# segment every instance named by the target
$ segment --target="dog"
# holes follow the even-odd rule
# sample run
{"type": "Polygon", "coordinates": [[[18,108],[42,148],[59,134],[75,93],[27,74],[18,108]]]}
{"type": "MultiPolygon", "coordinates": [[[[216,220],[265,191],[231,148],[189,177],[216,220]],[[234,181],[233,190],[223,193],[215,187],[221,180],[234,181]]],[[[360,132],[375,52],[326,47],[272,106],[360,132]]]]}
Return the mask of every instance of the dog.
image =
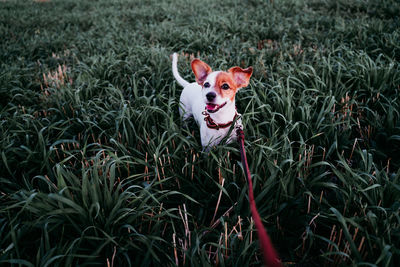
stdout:
{"type": "Polygon", "coordinates": [[[235,128],[242,127],[241,116],[236,110],[235,101],[235,96],[239,89],[248,86],[250,78],[253,72],[253,67],[243,69],[237,66],[231,68],[227,71],[213,71],[209,65],[199,59],[192,60],[191,67],[194,74],[196,82],[190,83],[183,79],[180,75],[177,67],[178,55],[174,52],[172,60],[172,69],[173,75],[179,84],[184,88],[180,96],[180,102],[179,113],[184,121],[193,116],[200,128],[201,143],[204,149],[217,145],[230,133],[226,142],[229,143],[237,139],[236,131],[229,130],[233,123],[235,128]]]}

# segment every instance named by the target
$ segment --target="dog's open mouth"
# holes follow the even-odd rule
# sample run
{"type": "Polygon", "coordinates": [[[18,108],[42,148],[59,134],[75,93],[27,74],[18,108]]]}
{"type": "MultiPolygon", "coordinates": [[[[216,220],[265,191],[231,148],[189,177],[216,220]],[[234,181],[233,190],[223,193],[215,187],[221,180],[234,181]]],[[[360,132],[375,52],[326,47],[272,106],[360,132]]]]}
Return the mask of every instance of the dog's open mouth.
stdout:
{"type": "Polygon", "coordinates": [[[211,103],[206,103],[206,110],[211,113],[215,113],[216,112],[224,106],[226,105],[226,102],[220,105],[215,104],[211,103]]]}

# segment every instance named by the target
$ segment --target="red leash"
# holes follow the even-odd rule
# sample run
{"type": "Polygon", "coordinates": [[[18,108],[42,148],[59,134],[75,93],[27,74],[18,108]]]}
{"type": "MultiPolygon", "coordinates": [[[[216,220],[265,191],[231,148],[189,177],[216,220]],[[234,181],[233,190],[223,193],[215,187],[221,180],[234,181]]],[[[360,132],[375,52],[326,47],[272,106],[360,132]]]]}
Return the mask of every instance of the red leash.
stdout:
{"type": "Polygon", "coordinates": [[[249,202],[251,210],[252,216],[254,220],[257,231],[260,244],[264,260],[265,265],[269,267],[281,267],[282,265],[277,253],[274,248],[268,235],[263,225],[255,203],[253,191],[253,187],[251,178],[251,174],[249,170],[244,144],[244,133],[242,129],[238,127],[237,132],[238,140],[240,148],[241,158],[242,163],[248,183],[249,191],[249,202]]]}

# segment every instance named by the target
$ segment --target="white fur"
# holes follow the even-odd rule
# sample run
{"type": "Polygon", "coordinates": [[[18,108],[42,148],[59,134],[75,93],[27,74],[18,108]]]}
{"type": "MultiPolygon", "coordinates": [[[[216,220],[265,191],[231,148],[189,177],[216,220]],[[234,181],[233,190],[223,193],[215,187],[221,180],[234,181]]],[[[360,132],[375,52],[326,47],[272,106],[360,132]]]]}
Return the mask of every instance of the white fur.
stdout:
{"type": "MultiPolygon", "coordinates": [[[[232,101],[228,98],[224,98],[218,94],[214,87],[218,71],[213,72],[208,75],[204,83],[209,82],[211,86],[208,88],[203,88],[196,82],[190,83],[184,80],[179,74],[177,68],[177,54],[175,52],[173,56],[172,66],[173,74],[179,84],[184,87],[180,97],[180,106],[179,111],[184,121],[190,117],[193,116],[200,128],[201,142],[203,147],[212,146],[217,145],[228,133],[231,127],[221,128],[219,130],[208,128],[204,119],[205,117],[202,113],[205,109],[206,103],[207,102],[206,94],[212,91],[216,92],[216,97],[213,103],[220,105],[226,102],[228,103],[215,113],[209,113],[214,122],[218,124],[224,124],[233,120],[236,113],[235,100],[232,101]]],[[[237,138],[235,127],[241,127],[240,113],[239,118],[236,122],[235,126],[226,142],[230,143],[237,138]]]]}
{"type": "Polygon", "coordinates": [[[177,66],[177,60],[178,56],[175,52],[173,55],[172,68],[173,74],[178,83],[183,87],[185,87],[190,84],[189,83],[181,77],[178,71],[177,66]]]}

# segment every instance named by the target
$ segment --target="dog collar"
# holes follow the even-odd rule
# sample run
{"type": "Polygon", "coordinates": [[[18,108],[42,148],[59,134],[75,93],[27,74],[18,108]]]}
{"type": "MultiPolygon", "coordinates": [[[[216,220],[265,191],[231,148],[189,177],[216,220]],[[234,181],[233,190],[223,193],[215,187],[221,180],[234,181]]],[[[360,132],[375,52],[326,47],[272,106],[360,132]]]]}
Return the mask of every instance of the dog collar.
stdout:
{"type": "Polygon", "coordinates": [[[221,128],[227,128],[231,126],[238,116],[238,114],[236,111],[232,121],[230,121],[224,124],[219,124],[215,123],[215,121],[211,118],[209,112],[208,114],[207,110],[206,110],[201,113],[206,117],[204,119],[208,128],[213,129],[219,130],[221,128]]]}

